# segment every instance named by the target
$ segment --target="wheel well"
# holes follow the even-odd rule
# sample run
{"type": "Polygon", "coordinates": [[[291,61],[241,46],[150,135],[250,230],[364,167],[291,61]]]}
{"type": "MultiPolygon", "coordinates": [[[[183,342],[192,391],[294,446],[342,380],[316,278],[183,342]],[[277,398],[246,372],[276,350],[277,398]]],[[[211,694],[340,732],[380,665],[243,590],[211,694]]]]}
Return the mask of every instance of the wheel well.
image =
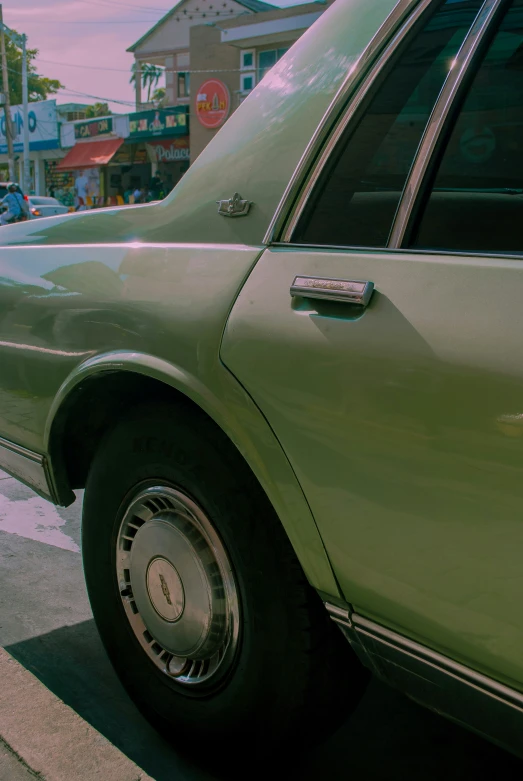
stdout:
{"type": "Polygon", "coordinates": [[[169,401],[202,410],[186,396],[170,386],[158,380],[133,372],[111,372],[107,371],[86,379],[79,384],[69,395],[62,405],[52,425],[49,441],[49,451],[57,493],[61,503],[70,504],[74,499],[70,490],[84,488],[89,470],[98,445],[103,436],[124,413],[142,401],[169,401]]]}

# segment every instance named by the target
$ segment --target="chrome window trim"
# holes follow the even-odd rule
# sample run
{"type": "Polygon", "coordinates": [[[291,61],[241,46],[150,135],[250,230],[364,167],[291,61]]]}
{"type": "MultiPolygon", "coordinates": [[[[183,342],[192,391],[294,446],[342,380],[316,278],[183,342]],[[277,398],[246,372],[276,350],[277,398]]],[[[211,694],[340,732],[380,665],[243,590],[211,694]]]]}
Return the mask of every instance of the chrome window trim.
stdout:
{"type": "MultiPolygon", "coordinates": [[[[370,65],[380,53],[384,46],[387,46],[384,64],[393,53],[387,44],[392,34],[397,46],[419,16],[434,0],[399,0],[395,7],[373,37],[363,52],[350,69],[320,122],[300,159],[282,196],[263,239],[263,245],[270,245],[283,228],[289,217],[289,214],[302,186],[303,178],[328,137],[333,125],[341,114],[351,93],[370,65]]],[[[285,235],[289,234],[287,229],[285,235]]]]}
{"type": "Polygon", "coordinates": [[[455,59],[455,65],[448,74],[427,124],[403,191],[393,223],[388,242],[388,248],[400,248],[405,238],[406,233],[416,208],[429,172],[429,168],[437,145],[447,125],[452,107],[456,105],[462,89],[465,85],[465,78],[469,74],[484,39],[491,27],[510,0],[485,0],[461,46],[455,59]]]}
{"type": "Polygon", "coordinates": [[[375,247],[359,245],[319,245],[282,242],[273,242],[268,249],[293,251],[302,250],[308,250],[312,252],[350,253],[367,254],[419,256],[442,256],[452,258],[496,260],[523,261],[523,249],[520,254],[512,252],[489,252],[469,250],[445,250],[425,248],[393,247],[375,247]]]}

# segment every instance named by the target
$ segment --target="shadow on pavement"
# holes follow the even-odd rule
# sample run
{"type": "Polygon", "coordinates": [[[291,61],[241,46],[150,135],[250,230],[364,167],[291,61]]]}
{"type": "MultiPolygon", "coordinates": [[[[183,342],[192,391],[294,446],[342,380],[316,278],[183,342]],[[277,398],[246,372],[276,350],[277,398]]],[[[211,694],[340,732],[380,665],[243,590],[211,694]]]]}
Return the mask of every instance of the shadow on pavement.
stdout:
{"type": "MultiPolygon", "coordinates": [[[[284,764],[273,763],[265,778],[298,778],[302,781],[324,778],[333,781],[356,777],[362,781],[377,779],[389,781],[457,781],[466,778],[481,781],[497,777],[507,781],[522,777],[523,763],[477,737],[416,705],[375,680],[354,714],[332,738],[312,751],[303,746],[299,756],[288,757],[284,764]]],[[[212,777],[176,753],[143,719],[125,693],[109,664],[98,636],[93,620],[60,629],[7,647],[8,652],[35,675],[52,691],[157,781],[208,781],[212,777]]],[[[253,757],[253,767],[246,767],[241,774],[244,779],[253,779],[257,762],[253,757]]],[[[234,758],[234,735],[226,749],[234,758]]]]}
{"type": "Polygon", "coordinates": [[[108,661],[93,619],[53,631],[6,647],[7,652],[29,670],[49,689],[157,781],[208,781],[211,777],[195,768],[176,753],[143,718],[126,694],[108,661]]]}

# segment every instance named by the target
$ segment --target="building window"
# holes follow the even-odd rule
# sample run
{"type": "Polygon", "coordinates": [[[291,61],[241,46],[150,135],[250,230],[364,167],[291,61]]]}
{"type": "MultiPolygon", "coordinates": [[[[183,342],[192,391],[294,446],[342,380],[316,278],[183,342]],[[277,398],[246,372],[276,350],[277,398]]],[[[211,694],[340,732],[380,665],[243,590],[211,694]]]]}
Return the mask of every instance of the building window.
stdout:
{"type": "Polygon", "coordinates": [[[283,48],[279,49],[269,50],[259,52],[258,57],[258,81],[262,79],[267,72],[274,66],[279,59],[281,59],[288,50],[288,48],[283,48]]]}
{"type": "Polygon", "coordinates": [[[240,88],[241,92],[248,92],[254,89],[255,83],[255,77],[254,72],[249,73],[241,74],[240,79],[240,88]]]}
{"type": "Polygon", "coordinates": [[[251,70],[255,68],[255,51],[251,49],[252,50],[245,50],[241,51],[241,64],[240,66],[242,70],[251,70]]]}
{"type": "Polygon", "coordinates": [[[186,98],[190,96],[190,72],[179,72],[178,75],[178,98],[186,98]]]}

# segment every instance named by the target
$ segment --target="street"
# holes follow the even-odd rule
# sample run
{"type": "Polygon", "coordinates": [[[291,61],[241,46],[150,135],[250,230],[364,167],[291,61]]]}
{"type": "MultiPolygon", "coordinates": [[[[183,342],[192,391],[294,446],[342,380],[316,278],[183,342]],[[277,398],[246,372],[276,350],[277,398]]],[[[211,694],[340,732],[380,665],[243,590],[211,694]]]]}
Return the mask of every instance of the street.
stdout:
{"type": "MultiPolygon", "coordinates": [[[[0,643],[17,660],[69,706],[157,781],[200,781],[213,778],[168,746],[143,719],[126,696],[106,659],[92,619],[83,581],[79,548],[81,500],[66,510],[54,508],[4,473],[0,473],[0,643]]],[[[494,775],[505,780],[520,777],[523,770],[521,762],[462,729],[417,706],[382,684],[373,682],[356,712],[336,735],[319,748],[310,751],[304,746],[301,755],[287,758],[295,775],[301,779],[344,779],[355,774],[359,779],[416,780],[490,779],[494,775]]],[[[272,773],[275,778],[289,773],[276,765],[272,773]]],[[[252,768],[245,776],[252,777],[252,768]]]]}

